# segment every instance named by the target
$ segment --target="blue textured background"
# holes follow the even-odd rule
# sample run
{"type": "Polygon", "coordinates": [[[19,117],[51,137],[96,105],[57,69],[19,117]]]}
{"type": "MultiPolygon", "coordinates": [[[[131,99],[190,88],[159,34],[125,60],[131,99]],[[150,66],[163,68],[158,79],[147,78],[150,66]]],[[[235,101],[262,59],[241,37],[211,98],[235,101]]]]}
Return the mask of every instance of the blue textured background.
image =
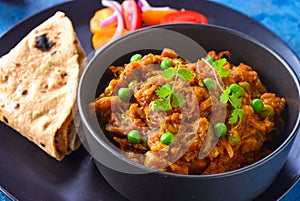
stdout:
{"type": "Polygon", "coordinates": [[[253,0],[249,1],[227,0],[211,0],[217,2],[232,8],[241,12],[249,16],[267,27],[284,40],[295,52],[298,56],[299,59],[300,55],[300,0],[253,0]]]}
{"type": "MultiPolygon", "coordinates": [[[[297,55],[300,59],[300,0],[253,0],[249,1],[235,0],[211,0],[219,3],[239,11],[266,26],[282,39],[297,55]]],[[[44,9],[59,3],[67,1],[68,0],[0,0],[0,37],[6,31],[16,25],[20,21],[29,16],[44,9]]],[[[283,201],[300,201],[300,181],[280,200],[283,201]]],[[[0,190],[0,201],[7,201],[9,200],[0,190]]]]}

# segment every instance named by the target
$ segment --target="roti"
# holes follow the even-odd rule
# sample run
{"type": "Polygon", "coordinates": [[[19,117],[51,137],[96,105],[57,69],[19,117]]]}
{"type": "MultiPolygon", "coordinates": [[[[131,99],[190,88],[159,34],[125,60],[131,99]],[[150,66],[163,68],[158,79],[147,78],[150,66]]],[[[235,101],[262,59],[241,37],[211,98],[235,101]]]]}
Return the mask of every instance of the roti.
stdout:
{"type": "Polygon", "coordinates": [[[0,58],[0,120],[17,131],[29,140],[33,142],[51,156],[61,161],[65,156],[79,147],[80,143],[76,131],[74,118],[77,112],[76,99],[79,78],[81,70],[86,62],[86,55],[77,37],[70,19],[62,12],[58,12],[34,29],[25,37],[7,54],[0,58]]]}

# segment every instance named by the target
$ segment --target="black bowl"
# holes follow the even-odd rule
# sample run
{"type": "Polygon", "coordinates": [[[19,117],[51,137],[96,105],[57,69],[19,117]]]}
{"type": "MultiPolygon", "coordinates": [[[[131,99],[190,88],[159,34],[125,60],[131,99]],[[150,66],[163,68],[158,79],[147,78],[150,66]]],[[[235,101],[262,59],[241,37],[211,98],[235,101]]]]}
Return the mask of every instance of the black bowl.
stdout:
{"type": "Polygon", "coordinates": [[[79,87],[78,104],[84,130],[80,135],[86,148],[92,155],[99,170],[103,176],[117,191],[130,200],[185,200],[206,200],[210,201],[217,200],[251,200],[266,190],[278,174],[284,163],[299,129],[300,114],[299,85],[299,80],[289,65],[278,55],[265,46],[246,35],[227,28],[209,25],[185,24],[173,24],[144,29],[131,33],[108,44],[100,50],[89,63],[82,76],[79,87]],[[136,163],[122,155],[117,147],[109,140],[100,126],[95,113],[91,113],[89,106],[108,84],[109,76],[106,70],[112,64],[123,64],[127,62],[130,55],[135,52],[148,52],[161,50],[165,47],[173,49],[183,58],[194,61],[206,55],[206,51],[213,50],[219,51],[228,50],[232,53],[231,63],[243,62],[253,67],[258,73],[262,81],[266,85],[268,90],[287,100],[287,105],[284,115],[285,127],[279,138],[274,151],[268,156],[249,166],[229,172],[210,175],[182,175],[158,171],[136,163]]]}

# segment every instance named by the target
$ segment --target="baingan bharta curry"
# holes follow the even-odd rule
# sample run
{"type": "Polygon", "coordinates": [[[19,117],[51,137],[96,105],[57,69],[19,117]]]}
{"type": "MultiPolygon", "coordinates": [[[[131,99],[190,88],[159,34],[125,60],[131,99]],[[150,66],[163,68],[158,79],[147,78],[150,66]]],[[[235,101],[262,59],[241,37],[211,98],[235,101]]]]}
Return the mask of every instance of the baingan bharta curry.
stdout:
{"type": "Polygon", "coordinates": [[[108,135],[127,157],[136,162],[155,169],[180,174],[211,174],[222,173],[244,167],[257,161],[273,151],[266,146],[266,142],[271,141],[280,130],[284,123],[281,116],[287,101],[268,91],[261,81],[256,71],[247,64],[241,63],[235,66],[227,60],[231,56],[229,51],[218,52],[210,51],[205,58],[192,63],[182,58],[173,50],[166,48],[159,54],[150,53],[145,55],[137,54],[132,55],[130,61],[122,66],[110,66],[108,70],[112,73],[113,77],[101,95],[90,105],[96,111],[99,121],[104,122],[103,128],[108,135]]]}

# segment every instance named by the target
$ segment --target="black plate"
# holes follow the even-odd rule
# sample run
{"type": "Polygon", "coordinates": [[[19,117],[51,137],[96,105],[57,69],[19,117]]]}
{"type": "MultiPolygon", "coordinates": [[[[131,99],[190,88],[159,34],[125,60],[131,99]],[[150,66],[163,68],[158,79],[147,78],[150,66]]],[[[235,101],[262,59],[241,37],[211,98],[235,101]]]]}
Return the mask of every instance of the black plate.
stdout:
{"type": "MultiPolygon", "coordinates": [[[[58,162],[47,155],[36,146],[10,128],[0,123],[0,185],[10,193],[12,199],[16,198],[22,200],[43,200],[48,201],[70,200],[75,201],[102,200],[117,201],[126,200],[111,187],[103,178],[97,170],[90,155],[85,150],[83,146],[78,150],[60,162],[58,162]]],[[[149,1],[153,6],[169,5],[175,8],[188,8],[196,10],[198,9],[208,17],[211,24],[215,24],[235,29],[248,34],[252,36],[277,52],[291,65],[299,77],[300,73],[300,63],[298,59],[285,43],[266,28],[242,14],[221,5],[209,1],[179,0],[175,3],[171,0],[161,2],[160,0],[151,0],[149,1]]],[[[91,34],[89,30],[89,21],[95,11],[101,7],[98,0],[87,0],[83,1],[71,1],[51,8],[41,12],[25,20],[4,34],[0,39],[0,56],[6,53],[12,48],[32,29],[59,10],[63,11],[70,17],[74,24],[76,31],[85,51],[89,54],[92,50],[91,42],[91,34]]],[[[286,193],[300,178],[300,135],[298,135],[290,153],[284,166],[280,173],[269,189],[259,196],[256,200],[276,200],[286,193]]]]}

